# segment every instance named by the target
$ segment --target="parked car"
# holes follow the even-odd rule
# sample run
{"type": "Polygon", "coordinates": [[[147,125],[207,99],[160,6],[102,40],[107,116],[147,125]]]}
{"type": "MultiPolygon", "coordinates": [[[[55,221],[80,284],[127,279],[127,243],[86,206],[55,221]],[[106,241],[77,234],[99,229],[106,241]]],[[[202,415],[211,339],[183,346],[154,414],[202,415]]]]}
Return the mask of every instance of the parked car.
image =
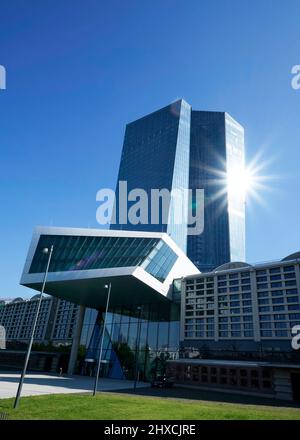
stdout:
{"type": "Polygon", "coordinates": [[[170,388],[173,386],[174,382],[173,378],[168,378],[165,376],[158,376],[150,382],[152,387],[163,388],[170,388]]]}

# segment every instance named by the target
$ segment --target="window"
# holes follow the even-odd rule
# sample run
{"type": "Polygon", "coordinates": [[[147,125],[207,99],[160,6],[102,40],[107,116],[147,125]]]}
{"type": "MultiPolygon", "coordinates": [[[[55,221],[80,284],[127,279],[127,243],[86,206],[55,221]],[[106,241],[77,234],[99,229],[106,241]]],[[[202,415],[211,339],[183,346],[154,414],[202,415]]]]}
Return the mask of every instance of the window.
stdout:
{"type": "Polygon", "coordinates": [[[281,280],[281,275],[280,274],[278,275],[271,275],[270,278],[271,281],[280,280],[281,280]]]}
{"type": "Polygon", "coordinates": [[[269,306],[265,306],[263,307],[259,307],[259,312],[262,313],[266,312],[270,312],[270,308],[269,306]]]}
{"type": "Polygon", "coordinates": [[[271,288],[283,287],[282,286],[282,282],[271,282],[271,288]]]}
{"type": "Polygon", "coordinates": [[[264,330],[262,331],[261,332],[261,336],[264,337],[272,337],[272,331],[270,330],[264,330]]]}
{"type": "Polygon", "coordinates": [[[275,330],[275,336],[278,337],[286,337],[288,336],[288,332],[285,330],[275,330]]]}
{"type": "Polygon", "coordinates": [[[285,286],[296,286],[296,280],[291,280],[289,281],[285,281],[285,286]]]}
{"type": "Polygon", "coordinates": [[[285,273],[284,275],[284,278],[287,279],[295,278],[295,273],[293,272],[289,273],[285,273]]]}
{"type": "Polygon", "coordinates": [[[266,321],[271,320],[271,315],[261,315],[260,317],[260,321],[266,321]]]}
{"type": "Polygon", "coordinates": [[[284,314],[274,314],[274,320],[284,320],[286,319],[286,315],[284,314]]]}
{"type": "Polygon", "coordinates": [[[272,304],[280,304],[284,302],[284,298],[283,297],[279,297],[277,298],[272,298],[272,304]]]}
{"type": "Polygon", "coordinates": [[[259,299],[258,301],[258,304],[261,305],[269,304],[269,299],[267,298],[263,299],[259,299]]]}
{"type": "Polygon", "coordinates": [[[259,290],[263,290],[268,288],[268,284],[266,283],[264,283],[257,286],[258,291],[259,290]]]}
{"type": "Polygon", "coordinates": [[[286,292],[287,295],[296,295],[298,294],[298,290],[296,289],[287,289],[286,292]]]}
{"type": "Polygon", "coordinates": [[[233,280],[230,280],[229,283],[230,286],[238,285],[239,284],[239,280],[237,279],[233,280]]]}
{"type": "Polygon", "coordinates": [[[266,275],[267,273],[267,271],[265,270],[257,270],[256,273],[258,275],[266,275]]]}
{"type": "Polygon", "coordinates": [[[263,276],[261,277],[257,277],[257,281],[258,283],[262,282],[266,282],[267,280],[267,276],[263,276]]]}
{"type": "Polygon", "coordinates": [[[220,320],[218,321],[223,323],[224,322],[228,322],[228,317],[221,317],[218,319],[220,320]]]}
{"type": "Polygon", "coordinates": [[[300,305],[298,304],[294,304],[292,305],[288,305],[288,310],[300,310],[300,305]]]}
{"type": "Polygon", "coordinates": [[[264,322],[260,324],[260,328],[263,329],[271,329],[271,322],[264,322]]]}
{"type": "Polygon", "coordinates": [[[284,272],[287,272],[294,271],[294,266],[286,266],[283,268],[284,272]]]}
{"type": "Polygon", "coordinates": [[[250,278],[243,278],[241,281],[242,284],[250,284],[250,278]]]}
{"type": "Polygon", "coordinates": [[[275,296],[282,296],[284,294],[283,290],[275,290],[277,291],[273,291],[272,294],[273,298],[275,296]]]}
{"type": "Polygon", "coordinates": [[[268,297],[268,291],[264,291],[262,292],[258,292],[257,297],[258,295],[258,298],[268,297]]]}
{"type": "Polygon", "coordinates": [[[290,303],[298,303],[298,301],[299,301],[297,296],[293,296],[291,297],[287,297],[287,302],[290,303]]]}
{"type": "Polygon", "coordinates": [[[275,329],[286,329],[286,323],[284,322],[276,322],[275,325],[275,329]]]}
{"type": "Polygon", "coordinates": [[[276,267],[274,268],[270,268],[269,270],[270,274],[279,273],[280,273],[280,267],[276,267]]]}

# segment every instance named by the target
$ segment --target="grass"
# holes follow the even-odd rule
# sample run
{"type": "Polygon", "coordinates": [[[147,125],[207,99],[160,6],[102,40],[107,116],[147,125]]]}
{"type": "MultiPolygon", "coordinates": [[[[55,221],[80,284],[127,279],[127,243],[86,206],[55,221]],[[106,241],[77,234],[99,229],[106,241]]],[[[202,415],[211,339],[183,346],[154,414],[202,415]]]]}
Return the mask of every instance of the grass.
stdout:
{"type": "Polygon", "coordinates": [[[75,419],[86,420],[91,419],[122,420],[136,420],[140,419],[153,420],[157,419],[184,420],[300,420],[300,409],[294,408],[251,405],[176,399],[172,399],[156,397],[145,397],[120,394],[100,393],[95,397],[85,394],[66,394],[23,397],[17,410],[12,410],[13,399],[0,399],[0,414],[6,412],[8,419],[53,420],[63,419],[68,420],[75,419]]]}

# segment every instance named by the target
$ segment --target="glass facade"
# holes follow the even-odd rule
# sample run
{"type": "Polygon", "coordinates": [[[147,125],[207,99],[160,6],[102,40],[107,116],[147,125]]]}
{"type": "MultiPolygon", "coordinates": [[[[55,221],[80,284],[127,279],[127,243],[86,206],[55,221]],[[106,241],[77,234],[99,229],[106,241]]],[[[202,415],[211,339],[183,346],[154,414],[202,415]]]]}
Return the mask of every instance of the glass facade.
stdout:
{"type": "MultiPolygon", "coordinates": [[[[187,189],[189,172],[189,153],[190,119],[191,108],[185,101],[180,100],[172,104],[127,125],[125,135],[119,171],[118,181],[127,181],[128,192],[136,188],[145,190],[150,204],[152,189],[166,189],[170,191],[174,189],[187,189]]],[[[136,225],[122,223],[119,219],[118,204],[119,206],[118,191],[116,191],[116,204],[117,224],[112,224],[111,229],[135,230],[146,231],[167,232],[183,251],[186,251],[187,241],[187,223],[188,201],[184,202],[182,208],[184,215],[182,224],[175,224],[172,215],[174,211],[174,205],[171,200],[168,211],[168,223],[164,223],[161,214],[156,223],[151,220],[151,206],[148,207],[148,220],[147,224],[140,223],[136,225]]],[[[128,201],[128,210],[135,203],[128,201]]]]}
{"type": "MultiPolygon", "coordinates": [[[[230,261],[245,261],[245,194],[243,190],[237,190],[233,185],[229,185],[228,192],[228,208],[230,247],[230,261]]],[[[244,148],[244,129],[232,118],[227,114],[225,114],[226,142],[226,157],[227,171],[228,175],[239,176],[245,165],[244,148]]]]}
{"type": "Polygon", "coordinates": [[[155,238],[110,237],[87,236],[41,235],[30,268],[29,273],[41,273],[45,271],[49,255],[42,252],[45,247],[55,246],[49,269],[49,272],[89,270],[93,269],[123,267],[130,267],[140,265],[146,271],[163,283],[169,273],[178,257],[176,253],[162,240],[155,238]]]}
{"type": "MultiPolygon", "coordinates": [[[[163,372],[166,359],[177,359],[179,351],[179,305],[169,302],[162,304],[143,304],[136,306],[118,307],[110,308],[107,316],[102,357],[104,361],[102,365],[100,375],[104,377],[134,379],[137,367],[139,380],[149,380],[154,376],[163,372]]],[[[90,325],[85,324],[84,334],[88,334],[92,330],[88,349],[82,369],[82,374],[95,375],[97,361],[99,357],[104,315],[100,310],[96,319],[96,325],[91,321],[90,325]]]]}
{"type": "MultiPolygon", "coordinates": [[[[202,272],[208,272],[229,261],[245,261],[245,245],[244,236],[245,232],[244,217],[244,202],[236,192],[228,194],[226,179],[226,175],[232,171],[236,166],[243,167],[244,163],[244,136],[242,127],[238,124],[228,115],[222,112],[193,111],[191,117],[190,166],[189,186],[193,190],[198,189],[204,189],[204,230],[202,234],[188,237],[188,248],[187,255],[202,272]]],[[[195,201],[190,201],[194,205],[195,201]]]]}
{"type": "MultiPolygon", "coordinates": [[[[193,189],[192,200],[185,200],[181,204],[175,197],[170,204],[168,225],[163,224],[161,217],[157,223],[151,222],[150,208],[148,211],[148,223],[133,225],[119,221],[118,208],[118,190],[116,200],[117,224],[111,225],[112,229],[138,230],[167,232],[202,272],[209,271],[229,261],[245,261],[245,215],[244,196],[237,191],[228,191],[225,174],[234,172],[235,168],[244,168],[244,132],[242,127],[226,113],[222,112],[194,111],[185,101],[181,100],[127,125],[125,135],[118,177],[118,181],[127,181],[128,191],[137,188],[145,190],[150,201],[150,189],[193,189]],[[195,208],[195,189],[204,189],[204,233],[187,236],[188,204],[195,208]],[[182,208],[181,214],[184,221],[180,224],[176,224],[174,213],[179,206],[182,208]]],[[[131,206],[132,202],[128,202],[128,210],[131,206]]]]}

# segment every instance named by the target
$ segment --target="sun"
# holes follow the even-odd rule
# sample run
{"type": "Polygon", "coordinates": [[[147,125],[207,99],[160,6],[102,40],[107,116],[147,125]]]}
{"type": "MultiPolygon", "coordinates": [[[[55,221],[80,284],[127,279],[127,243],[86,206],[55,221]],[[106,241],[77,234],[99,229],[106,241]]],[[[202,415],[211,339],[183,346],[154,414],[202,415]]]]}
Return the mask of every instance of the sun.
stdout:
{"type": "Polygon", "coordinates": [[[206,171],[211,175],[210,184],[214,187],[213,196],[210,201],[218,199],[221,201],[221,208],[226,206],[227,200],[236,203],[247,203],[249,207],[253,201],[265,206],[264,192],[271,189],[271,186],[267,184],[276,177],[266,173],[269,164],[269,160],[264,160],[261,151],[250,161],[246,164],[243,162],[239,162],[228,164],[223,159],[219,159],[220,165],[219,169],[210,168],[206,171]]]}
{"type": "Polygon", "coordinates": [[[242,166],[236,166],[227,173],[227,188],[229,196],[231,195],[236,196],[240,196],[245,198],[249,193],[253,192],[255,186],[256,178],[257,177],[254,172],[249,166],[249,168],[242,166]]]}

